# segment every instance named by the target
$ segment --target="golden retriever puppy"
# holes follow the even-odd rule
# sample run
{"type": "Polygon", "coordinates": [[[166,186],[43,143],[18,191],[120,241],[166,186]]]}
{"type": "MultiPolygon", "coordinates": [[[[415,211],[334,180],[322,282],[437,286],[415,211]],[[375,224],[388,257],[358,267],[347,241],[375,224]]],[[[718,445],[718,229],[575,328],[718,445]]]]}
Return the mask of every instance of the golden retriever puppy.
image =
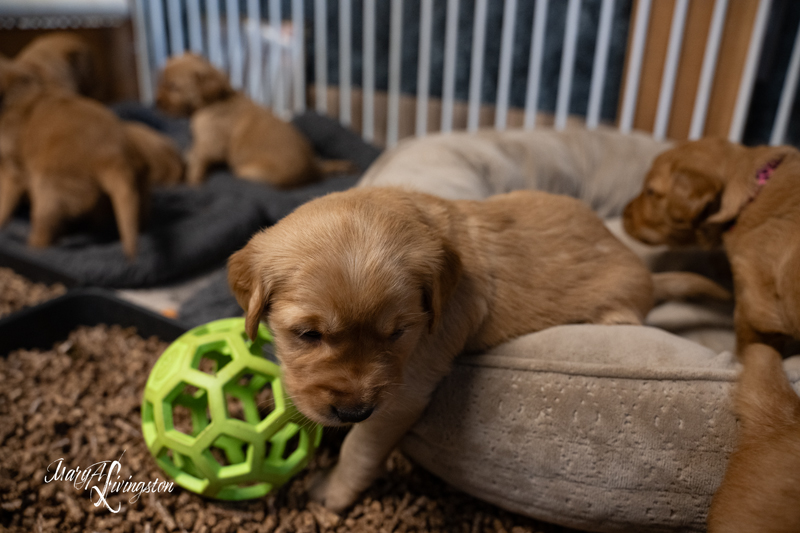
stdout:
{"type": "Polygon", "coordinates": [[[14,57],[16,63],[26,68],[36,76],[43,84],[91,97],[97,96],[97,58],[94,51],[86,40],[76,34],[67,32],[53,32],[34,39],[14,57]]]}
{"type": "Polygon", "coordinates": [[[176,115],[191,116],[191,128],[193,143],[187,155],[187,181],[192,184],[201,184],[210,165],[217,163],[227,163],[237,176],[250,180],[264,182],[280,188],[292,188],[321,180],[323,172],[308,141],[295,127],[272,114],[269,110],[257,104],[244,94],[232,88],[226,76],[201,56],[189,53],[170,59],[162,72],[157,91],[157,106],[167,112],[176,115]]]}
{"type": "Polygon", "coordinates": [[[173,185],[181,182],[184,174],[184,161],[175,143],[168,137],[141,123],[131,121],[123,123],[128,141],[134,150],[140,157],[136,167],[138,172],[145,176],[148,185],[173,185]]]}
{"type": "Polygon", "coordinates": [[[780,350],[787,337],[800,338],[800,243],[796,237],[800,232],[800,152],[789,146],[749,148],[718,139],[706,139],[683,144],[657,157],[645,180],[642,193],[626,207],[624,214],[625,229],[632,236],[648,244],[666,244],[676,246],[699,244],[712,246],[722,244],[731,263],[736,298],[735,323],[738,352],[753,341],[769,344],[780,350]]]}
{"type": "Polygon", "coordinates": [[[31,203],[31,229],[28,241],[30,246],[43,247],[51,244],[64,222],[96,213],[105,198],[109,198],[114,212],[124,251],[130,258],[136,255],[141,201],[146,180],[136,172],[135,161],[140,157],[129,141],[122,123],[112,112],[99,103],[63,90],[46,88],[35,75],[15,64],[7,63],[0,66],[0,95],[4,99],[0,122],[0,226],[6,222],[23,195],[27,194],[31,203]]]}
{"type": "Polygon", "coordinates": [[[252,337],[263,317],[275,335],[276,351],[282,363],[286,388],[298,408],[312,420],[328,426],[355,424],[344,441],[338,465],[314,491],[314,496],[336,512],[347,508],[379,474],[387,456],[423,411],[438,381],[449,372],[454,357],[464,351],[483,350],[523,334],[565,323],[640,324],[654,302],[654,278],[634,253],[612,236],[597,216],[577,199],[540,192],[520,191],[480,201],[451,201],[413,191],[376,187],[331,194],[308,203],[255,237],[229,260],[229,284],[245,313],[248,334],[252,337]]]}
{"type": "Polygon", "coordinates": [[[800,400],[785,375],[780,354],[770,347],[760,344],[749,344],[742,352],[743,367],[735,394],[736,410],[741,422],[737,446],[731,457],[722,483],[713,498],[708,520],[708,530],[712,533],[795,533],[800,531],[800,400]]]}

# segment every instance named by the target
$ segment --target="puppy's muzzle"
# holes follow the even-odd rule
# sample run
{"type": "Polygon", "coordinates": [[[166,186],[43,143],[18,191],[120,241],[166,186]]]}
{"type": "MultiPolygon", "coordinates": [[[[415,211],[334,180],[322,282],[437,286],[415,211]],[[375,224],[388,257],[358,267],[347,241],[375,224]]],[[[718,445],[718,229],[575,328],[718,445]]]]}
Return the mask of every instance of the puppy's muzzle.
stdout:
{"type": "Polygon", "coordinates": [[[356,423],[364,421],[371,415],[374,410],[375,405],[360,405],[349,407],[338,406],[331,405],[331,410],[334,416],[335,416],[344,423],[356,423]]]}

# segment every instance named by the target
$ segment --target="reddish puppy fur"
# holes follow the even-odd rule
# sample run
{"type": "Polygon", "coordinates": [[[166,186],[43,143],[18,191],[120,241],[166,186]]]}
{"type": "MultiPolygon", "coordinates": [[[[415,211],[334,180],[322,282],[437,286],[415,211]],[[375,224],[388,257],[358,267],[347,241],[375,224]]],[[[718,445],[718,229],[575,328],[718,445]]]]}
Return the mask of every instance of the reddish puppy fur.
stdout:
{"type": "Polygon", "coordinates": [[[217,163],[227,163],[236,175],[243,178],[267,183],[280,188],[298,187],[321,179],[322,172],[310,144],[294,126],[283,121],[242,93],[233,89],[226,76],[202,57],[192,53],[169,59],[162,73],[157,92],[157,106],[174,115],[191,115],[192,146],[187,155],[187,181],[196,185],[202,182],[210,165],[217,163]]]}
{"type": "Polygon", "coordinates": [[[740,376],[735,397],[737,414],[742,422],[736,450],[732,454],[722,483],[713,498],[708,520],[709,533],[795,533],[800,531],[800,399],[791,386],[784,372],[780,354],[770,347],[760,344],[751,344],[742,351],[743,370],[740,376]]]}
{"type": "Polygon", "coordinates": [[[464,351],[483,350],[523,334],[567,323],[640,324],[653,303],[654,284],[650,272],[627,247],[615,239],[591,210],[576,199],[539,192],[516,192],[481,201],[450,201],[420,193],[388,188],[362,188],[325,196],[304,205],[272,227],[261,232],[229,259],[229,283],[245,313],[248,333],[252,338],[261,319],[266,319],[275,336],[276,350],[282,362],[286,387],[297,407],[311,419],[328,426],[356,423],[345,439],[337,467],[313,489],[313,496],[335,511],[346,509],[379,474],[387,456],[423,411],[438,381],[449,372],[454,357],[464,351]]]}
{"type": "Polygon", "coordinates": [[[141,157],[130,144],[122,123],[113,113],[100,104],[60,89],[46,88],[37,76],[20,66],[7,62],[0,65],[0,94],[4,100],[0,118],[0,226],[7,221],[22,197],[27,193],[31,202],[31,230],[28,241],[30,246],[41,247],[50,245],[65,221],[96,213],[104,198],[110,198],[125,253],[132,258],[136,253],[141,201],[145,179],[135,171],[135,161],[141,157]]]}
{"type": "Polygon", "coordinates": [[[184,174],[184,165],[183,158],[172,140],[168,137],[141,123],[135,122],[124,122],[127,139],[139,156],[136,162],[136,172],[144,176],[149,185],[173,185],[181,182],[184,174]]]}
{"type": "Polygon", "coordinates": [[[736,299],[735,322],[738,352],[753,341],[769,344],[780,350],[787,337],[800,338],[800,243],[796,237],[800,232],[800,152],[788,146],[749,148],[718,139],[705,139],[683,144],[658,156],[645,180],[643,192],[627,206],[624,215],[625,228],[632,236],[649,244],[689,245],[693,244],[714,245],[723,244],[732,267],[736,299]],[[781,161],[764,185],[758,186],[757,176],[768,164],[781,161]]]}
{"type": "Polygon", "coordinates": [[[75,34],[63,32],[54,32],[37,38],[32,41],[16,56],[15,61],[18,65],[25,67],[45,85],[92,97],[97,96],[98,90],[96,84],[97,72],[97,59],[93,50],[86,40],[75,34]]]}

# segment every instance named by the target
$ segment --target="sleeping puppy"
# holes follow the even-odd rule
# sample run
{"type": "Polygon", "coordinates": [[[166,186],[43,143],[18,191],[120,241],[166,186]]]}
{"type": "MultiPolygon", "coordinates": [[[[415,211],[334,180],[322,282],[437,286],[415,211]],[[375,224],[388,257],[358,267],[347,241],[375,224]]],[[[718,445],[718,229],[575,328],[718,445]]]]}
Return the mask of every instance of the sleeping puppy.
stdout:
{"type": "Polygon", "coordinates": [[[184,164],[183,159],[176,145],[170,138],[139,122],[128,121],[123,124],[128,141],[138,157],[135,167],[137,172],[144,177],[148,185],[174,185],[181,182],[184,174],[184,164]]]}
{"type": "Polygon", "coordinates": [[[101,212],[105,199],[110,199],[124,251],[131,258],[136,255],[141,200],[145,193],[146,180],[137,171],[136,166],[141,157],[131,145],[122,122],[103,105],[64,90],[45,87],[36,75],[14,63],[6,62],[0,65],[0,95],[3,103],[0,124],[0,226],[6,222],[23,196],[27,194],[31,203],[31,229],[28,241],[30,246],[41,247],[50,245],[65,222],[101,212]]]}
{"type": "MultiPolygon", "coordinates": [[[[322,179],[323,169],[316,159],[311,145],[295,127],[283,121],[242,93],[233,89],[226,76],[201,56],[189,53],[170,59],[162,72],[157,91],[157,106],[167,112],[181,116],[191,116],[192,146],[187,155],[187,181],[192,184],[202,183],[209,166],[216,163],[227,163],[237,176],[250,180],[264,182],[280,188],[298,187],[322,179]]],[[[347,171],[353,165],[331,162],[324,171],[347,171]]]]}
{"type": "MultiPolygon", "coordinates": [[[[438,381],[449,372],[454,357],[464,351],[480,351],[521,335],[564,323],[640,324],[654,302],[654,278],[634,253],[612,236],[589,208],[576,199],[539,192],[520,191],[480,201],[450,201],[418,192],[389,188],[372,187],[331,194],[305,204],[275,225],[258,234],[229,260],[229,284],[246,315],[247,333],[253,338],[262,317],[269,323],[283,368],[285,386],[299,410],[311,419],[327,426],[355,425],[345,439],[337,467],[313,491],[314,496],[336,512],[345,509],[377,478],[389,453],[424,410],[438,381]]],[[[683,289],[661,281],[697,282],[696,275],[663,274],[656,281],[668,292],[683,289]]],[[[706,285],[694,284],[695,288],[721,289],[702,278],[706,285]]]]}
{"type": "Polygon", "coordinates": [[[735,394],[736,410],[741,422],[737,447],[731,456],[723,481],[713,498],[708,520],[708,530],[712,533],[795,533],[800,530],[800,399],[793,389],[784,372],[780,354],[770,347],[760,344],[752,344],[744,348],[742,355],[743,367],[735,394]]]}
{"type": "Polygon", "coordinates": [[[580,198],[603,218],[620,216],[625,206],[639,191],[642,180],[656,156],[672,147],[672,143],[654,140],[652,136],[639,133],[623,134],[615,129],[602,126],[594,130],[578,127],[569,127],[559,131],[550,128],[495,130],[441,133],[406,139],[380,156],[359,181],[359,186],[401,186],[453,200],[460,199],[478,200],[515,190],[538,190],[580,198]]]}
{"type": "Polygon", "coordinates": [[[746,147],[718,139],[705,139],[683,144],[659,156],[647,176],[641,194],[626,207],[624,214],[625,229],[634,237],[648,244],[724,246],[733,274],[736,302],[734,319],[738,352],[753,341],[769,344],[781,351],[787,337],[800,338],[800,243],[796,237],[800,231],[800,152],[791,147],[746,147]]]}
{"type": "Polygon", "coordinates": [[[20,51],[14,59],[17,64],[29,70],[45,85],[96,98],[98,92],[97,81],[97,58],[93,50],[86,40],[75,34],[66,32],[54,32],[36,38],[20,51]]]}

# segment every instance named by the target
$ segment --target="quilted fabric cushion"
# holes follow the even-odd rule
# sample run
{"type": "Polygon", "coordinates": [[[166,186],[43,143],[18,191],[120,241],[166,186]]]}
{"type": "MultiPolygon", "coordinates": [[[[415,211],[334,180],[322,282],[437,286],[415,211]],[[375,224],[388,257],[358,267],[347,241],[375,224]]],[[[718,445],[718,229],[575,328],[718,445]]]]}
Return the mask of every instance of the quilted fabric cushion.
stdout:
{"type": "MultiPolygon", "coordinates": [[[[459,489],[515,512],[586,531],[613,532],[705,531],[705,520],[711,497],[721,480],[735,441],[736,421],[729,405],[738,365],[730,352],[717,353],[691,341],[652,327],[572,325],[556,327],[517,339],[483,354],[462,356],[437,390],[425,415],[403,441],[403,450],[415,461],[459,489]]],[[[796,389],[800,389],[800,357],[788,358],[785,367],[796,389]]]]}

